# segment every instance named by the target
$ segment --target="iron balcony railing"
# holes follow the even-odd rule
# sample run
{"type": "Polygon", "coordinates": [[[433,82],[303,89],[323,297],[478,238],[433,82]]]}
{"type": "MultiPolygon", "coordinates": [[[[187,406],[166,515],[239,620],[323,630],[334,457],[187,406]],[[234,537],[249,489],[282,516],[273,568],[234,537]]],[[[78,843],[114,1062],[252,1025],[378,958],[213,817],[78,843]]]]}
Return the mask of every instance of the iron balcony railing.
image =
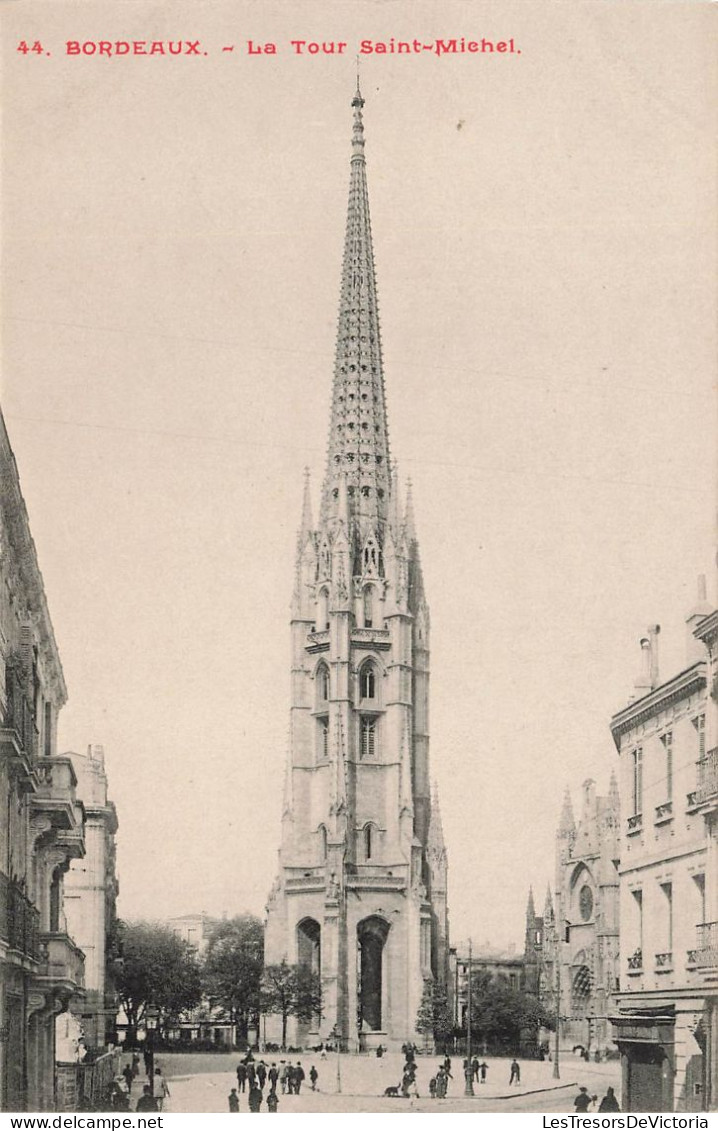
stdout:
{"type": "Polygon", "coordinates": [[[701,805],[718,794],[718,746],[708,751],[705,756],[697,761],[697,789],[688,795],[688,807],[701,805]]]}
{"type": "Polygon", "coordinates": [[[39,959],[39,939],[40,913],[23,892],[18,884],[0,871],[0,936],[7,942],[8,948],[35,960],[39,959]]]}
{"type": "Polygon", "coordinates": [[[697,926],[696,948],[688,951],[688,964],[702,968],[718,966],[718,922],[702,923],[697,926]]]}

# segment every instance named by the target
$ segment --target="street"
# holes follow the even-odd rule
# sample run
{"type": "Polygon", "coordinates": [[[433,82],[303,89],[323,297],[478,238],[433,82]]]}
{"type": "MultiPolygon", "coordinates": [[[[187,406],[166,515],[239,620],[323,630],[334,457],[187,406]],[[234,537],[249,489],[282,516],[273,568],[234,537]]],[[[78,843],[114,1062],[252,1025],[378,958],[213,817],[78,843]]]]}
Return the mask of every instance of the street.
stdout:
{"type": "MultiPolygon", "coordinates": [[[[304,1082],[300,1096],[279,1094],[279,1112],[400,1112],[435,1113],[440,1111],[461,1113],[482,1112],[574,1112],[573,1100],[581,1083],[600,1099],[611,1085],[620,1095],[620,1068],[616,1061],[599,1065],[586,1063],[570,1055],[561,1067],[561,1080],[553,1079],[553,1066],[550,1062],[522,1061],[521,1085],[508,1086],[510,1060],[503,1058],[486,1058],[488,1068],[486,1085],[475,1084],[475,1097],[465,1097],[460,1058],[454,1058],[448,1097],[442,1100],[430,1099],[427,1086],[439,1063],[439,1057],[419,1057],[417,1077],[419,1098],[387,1097],[384,1093],[386,1088],[397,1084],[401,1076],[402,1055],[390,1053],[380,1060],[372,1056],[342,1055],[339,1062],[341,1077],[341,1095],[337,1091],[337,1057],[330,1053],[324,1061],[316,1055],[294,1054],[291,1061],[300,1060],[307,1073],[313,1063],[319,1072],[318,1089],[315,1093],[304,1082]]],[[[235,1070],[240,1054],[204,1055],[167,1054],[156,1057],[169,1081],[171,1095],[165,1106],[165,1111],[198,1113],[226,1112],[229,1092],[236,1084],[235,1070]]],[[[240,1094],[240,1112],[248,1112],[247,1092],[240,1094]]],[[[266,1062],[272,1064],[272,1055],[267,1053],[266,1062]]],[[[278,1065],[281,1058],[275,1053],[274,1058],[278,1065]]]]}

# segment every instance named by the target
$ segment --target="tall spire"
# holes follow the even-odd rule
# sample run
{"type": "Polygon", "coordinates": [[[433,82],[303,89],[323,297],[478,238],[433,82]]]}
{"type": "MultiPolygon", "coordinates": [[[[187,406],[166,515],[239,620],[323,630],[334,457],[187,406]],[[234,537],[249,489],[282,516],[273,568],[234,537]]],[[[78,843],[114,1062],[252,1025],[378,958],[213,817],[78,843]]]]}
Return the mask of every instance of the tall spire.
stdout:
{"type": "Polygon", "coordinates": [[[343,260],[327,464],[321,507],[321,523],[337,517],[341,475],[345,474],[351,516],[378,525],[387,519],[391,486],[389,449],[377,297],[364,152],[363,99],[358,84],[353,100],[353,131],[348,211],[343,260]]]}
{"type": "Polygon", "coordinates": [[[528,929],[535,923],[536,917],[535,906],[532,886],[530,886],[528,895],[526,915],[527,929],[528,929]]]}
{"type": "Polygon", "coordinates": [[[559,836],[574,832],[576,827],[570,793],[568,787],[566,787],[561,816],[558,833],[559,836]]]}
{"type": "Polygon", "coordinates": [[[298,535],[298,554],[302,552],[307,540],[311,535],[313,529],[310,484],[310,469],[305,466],[304,473],[304,485],[301,523],[298,535]]]}

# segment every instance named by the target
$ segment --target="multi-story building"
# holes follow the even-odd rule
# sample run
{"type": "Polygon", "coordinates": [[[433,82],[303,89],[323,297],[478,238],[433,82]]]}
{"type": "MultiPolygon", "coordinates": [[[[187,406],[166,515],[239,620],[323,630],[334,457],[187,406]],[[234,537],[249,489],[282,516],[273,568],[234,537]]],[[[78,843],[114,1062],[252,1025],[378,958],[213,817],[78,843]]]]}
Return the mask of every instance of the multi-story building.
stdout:
{"type": "Polygon", "coordinates": [[[167,922],[167,925],[177,937],[188,944],[200,959],[206,952],[212,930],[217,924],[218,920],[203,912],[170,918],[167,922]]]}
{"type": "Polygon", "coordinates": [[[85,997],[77,1014],[85,1046],[97,1049],[115,1040],[116,996],[107,960],[107,942],[115,936],[118,885],[115,866],[115,836],[118,825],[115,807],[109,799],[103,747],[89,746],[86,754],[70,753],[66,755],[71,761],[77,777],[77,792],[85,811],[85,857],[72,861],[64,883],[64,907],[69,933],[85,955],[85,997]]]}
{"type": "Polygon", "coordinates": [[[516,951],[515,946],[504,950],[494,948],[488,942],[470,950],[468,942],[462,942],[449,949],[449,963],[452,1013],[455,1027],[465,1029],[468,994],[469,966],[472,972],[472,986],[478,976],[482,974],[503,983],[513,990],[520,991],[524,989],[524,956],[516,951]]]}
{"type": "Polygon", "coordinates": [[[4,1111],[51,1110],[54,1103],[55,1017],[84,992],[84,955],[69,936],[63,910],[64,877],[72,861],[85,856],[84,813],[77,792],[77,778],[71,759],[56,753],[57,716],[66,699],[65,683],[17,471],[4,423],[0,415],[0,750],[0,1106],[4,1111]]]}
{"type": "Polygon", "coordinates": [[[718,855],[718,767],[716,762],[718,674],[716,651],[718,616],[706,601],[705,582],[701,580],[698,603],[688,616],[686,667],[662,683],[658,671],[658,626],[652,626],[642,641],[643,668],[633,700],[612,718],[611,728],[620,756],[623,809],[620,858],[621,960],[619,1008],[613,1019],[623,1066],[623,1103],[626,1111],[690,1111],[715,1107],[718,1100],[718,855]]]}
{"type": "MultiPolygon", "coordinates": [[[[292,614],[291,726],[278,879],[268,901],[265,947],[266,962],[306,965],[322,979],[323,1013],[312,1022],[293,1024],[288,1040],[299,1045],[331,1034],[346,1047],[395,1046],[416,1037],[416,1022],[426,980],[436,979],[446,985],[448,960],[447,865],[437,798],[430,788],[428,703],[430,626],[411,497],[402,505],[397,473],[390,459],[377,297],[368,202],[361,93],[355,93],[349,198],[327,461],[318,524],[313,523],[307,485],[297,555],[292,614]]],[[[268,1039],[278,1039],[280,1023],[266,1030],[268,1039]]]]}

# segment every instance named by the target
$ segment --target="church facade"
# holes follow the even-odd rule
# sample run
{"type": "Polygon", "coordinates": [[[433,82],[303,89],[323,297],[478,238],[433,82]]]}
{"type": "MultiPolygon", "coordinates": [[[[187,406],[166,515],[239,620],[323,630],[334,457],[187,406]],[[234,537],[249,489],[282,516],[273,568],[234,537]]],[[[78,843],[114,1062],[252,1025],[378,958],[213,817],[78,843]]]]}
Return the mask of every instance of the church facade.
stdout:
{"type": "MultiPolygon", "coordinates": [[[[289,1018],[288,1043],[298,1046],[332,1038],[345,1048],[394,1047],[416,1036],[416,1022],[425,982],[446,983],[448,962],[447,863],[437,797],[431,788],[429,766],[429,621],[411,498],[401,499],[397,473],[390,456],[364,148],[363,100],[358,89],[354,97],[349,198],[327,460],[317,522],[313,520],[308,477],[298,542],[291,626],[291,716],[278,875],[267,904],[265,962],[309,967],[321,981],[322,1008],[315,1018],[289,1018]]],[[[281,1018],[268,1018],[267,1040],[281,1039],[281,1018]]]]}

